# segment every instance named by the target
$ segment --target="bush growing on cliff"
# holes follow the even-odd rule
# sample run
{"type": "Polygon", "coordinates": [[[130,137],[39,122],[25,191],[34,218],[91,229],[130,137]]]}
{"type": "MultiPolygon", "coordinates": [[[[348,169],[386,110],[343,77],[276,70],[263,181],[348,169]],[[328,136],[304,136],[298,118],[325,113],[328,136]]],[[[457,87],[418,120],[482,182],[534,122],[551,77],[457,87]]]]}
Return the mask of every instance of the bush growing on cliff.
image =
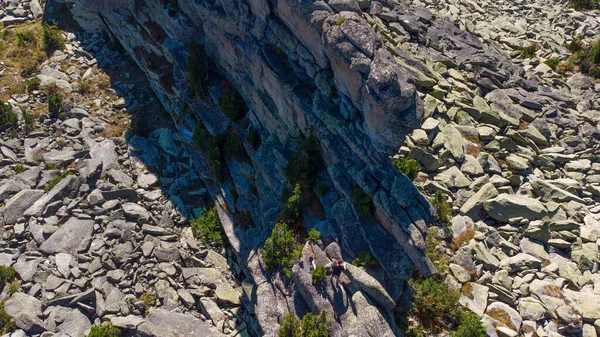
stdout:
{"type": "Polygon", "coordinates": [[[448,287],[444,282],[433,277],[421,281],[413,279],[410,280],[413,291],[413,308],[412,312],[419,323],[425,330],[433,333],[440,333],[453,327],[458,321],[462,312],[462,308],[458,301],[459,299],[459,294],[448,287]]]}
{"type": "Polygon", "coordinates": [[[297,244],[293,230],[289,229],[287,224],[282,222],[275,223],[275,225],[269,238],[265,242],[261,250],[265,267],[269,270],[275,270],[281,267],[288,278],[291,277],[291,269],[294,263],[301,257],[302,251],[302,246],[297,244]]]}
{"type": "Polygon", "coordinates": [[[326,276],[326,269],[325,267],[321,265],[317,265],[313,271],[311,273],[312,280],[313,284],[318,286],[322,283],[326,276]]]}
{"type": "Polygon", "coordinates": [[[63,50],[65,47],[65,40],[62,36],[59,30],[53,27],[47,25],[43,25],[42,29],[43,33],[43,37],[42,41],[43,45],[43,49],[49,54],[55,51],[59,50],[63,50]]]}
{"type": "Polygon", "coordinates": [[[359,252],[356,258],[352,261],[352,265],[359,267],[373,267],[378,265],[378,260],[371,253],[367,252],[359,252]]]}
{"type": "Polygon", "coordinates": [[[316,243],[320,240],[322,236],[320,232],[314,228],[310,228],[312,229],[308,232],[307,238],[306,240],[311,242],[316,243]]]}
{"type": "Polygon", "coordinates": [[[302,201],[301,198],[301,192],[300,185],[296,184],[293,191],[291,196],[287,200],[286,206],[285,207],[283,216],[288,220],[292,221],[296,221],[300,218],[302,201]]]}
{"type": "Polygon", "coordinates": [[[359,215],[365,217],[369,218],[368,220],[373,217],[372,212],[372,198],[361,189],[359,185],[353,185],[352,191],[353,203],[359,215]]]}
{"type": "Polygon", "coordinates": [[[215,204],[211,208],[205,209],[199,218],[190,222],[190,226],[195,237],[203,242],[203,243],[212,245],[223,246],[224,242],[224,235],[221,223],[220,223],[215,204]]]}
{"type": "Polygon", "coordinates": [[[36,76],[35,76],[27,80],[26,81],[26,87],[28,92],[31,93],[36,90],[39,90],[40,88],[41,80],[36,76]]]}
{"type": "Polygon", "coordinates": [[[436,210],[436,214],[438,222],[442,223],[446,223],[450,221],[452,216],[452,209],[450,204],[448,203],[446,194],[441,191],[442,190],[437,190],[434,194],[433,198],[430,199],[430,202],[436,210]]]}
{"type": "Polygon", "coordinates": [[[285,315],[280,325],[278,332],[278,337],[329,337],[327,328],[331,325],[331,321],[327,316],[323,309],[318,316],[310,312],[304,315],[300,321],[292,312],[285,315]]]}
{"type": "Polygon", "coordinates": [[[401,172],[406,176],[412,181],[416,178],[418,173],[421,169],[420,164],[415,160],[410,158],[404,157],[396,158],[392,162],[396,169],[401,172]]]}

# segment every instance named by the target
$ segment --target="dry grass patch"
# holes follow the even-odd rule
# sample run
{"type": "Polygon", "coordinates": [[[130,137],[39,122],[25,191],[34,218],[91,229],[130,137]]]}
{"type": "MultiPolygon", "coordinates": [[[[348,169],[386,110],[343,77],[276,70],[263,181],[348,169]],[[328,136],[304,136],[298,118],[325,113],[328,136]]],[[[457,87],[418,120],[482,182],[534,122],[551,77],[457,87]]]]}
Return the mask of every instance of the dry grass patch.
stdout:
{"type": "Polygon", "coordinates": [[[517,330],[516,326],[513,323],[511,319],[509,314],[504,310],[499,308],[494,308],[487,311],[487,315],[491,317],[497,321],[502,325],[500,326],[505,326],[515,331],[517,330]]]}
{"type": "Polygon", "coordinates": [[[470,282],[466,283],[465,283],[463,287],[461,289],[461,293],[466,296],[472,300],[474,299],[473,288],[472,283],[470,282]]]}
{"type": "Polygon", "coordinates": [[[475,229],[473,228],[467,228],[467,229],[460,234],[460,235],[455,238],[453,238],[451,245],[450,243],[450,248],[455,251],[467,244],[473,239],[476,233],[475,229]]]}
{"type": "Polygon", "coordinates": [[[563,298],[564,296],[563,292],[560,287],[559,287],[555,285],[548,285],[544,288],[543,293],[546,295],[553,297],[559,298],[563,298]]]}

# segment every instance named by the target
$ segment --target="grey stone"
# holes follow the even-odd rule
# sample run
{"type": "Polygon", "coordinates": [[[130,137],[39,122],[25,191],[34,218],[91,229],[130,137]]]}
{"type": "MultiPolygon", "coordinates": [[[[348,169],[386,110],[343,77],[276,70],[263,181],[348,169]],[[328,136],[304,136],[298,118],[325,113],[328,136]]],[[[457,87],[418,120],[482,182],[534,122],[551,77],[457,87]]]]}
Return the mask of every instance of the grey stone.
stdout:
{"type": "Polygon", "coordinates": [[[40,216],[45,207],[49,204],[53,202],[61,200],[65,198],[73,198],[78,191],[81,184],[79,180],[75,175],[69,175],[63,179],[45,194],[35,201],[32,206],[27,209],[24,213],[25,216],[40,216]]]}
{"type": "Polygon", "coordinates": [[[83,220],[72,217],[45,241],[41,244],[39,250],[48,255],[56,254],[60,252],[73,254],[87,250],[89,246],[91,239],[94,225],[94,221],[90,220],[83,220]]]}
{"type": "Polygon", "coordinates": [[[493,218],[500,221],[506,222],[510,219],[518,217],[522,217],[531,220],[537,220],[542,219],[548,215],[548,212],[545,206],[538,200],[525,196],[517,195],[501,194],[493,199],[488,200],[484,202],[484,208],[487,214],[493,218]]]}
{"type": "Polygon", "coordinates": [[[42,305],[41,301],[33,297],[20,292],[18,292],[13,295],[3,304],[7,314],[11,316],[15,321],[17,327],[25,331],[33,334],[42,332],[44,328],[43,322],[40,317],[42,317],[42,305]]]}
{"type": "Polygon", "coordinates": [[[6,203],[3,214],[4,222],[9,225],[13,225],[17,222],[18,218],[22,217],[25,210],[26,210],[38,200],[44,193],[43,191],[39,190],[24,189],[6,201],[6,203]]]}
{"type": "Polygon", "coordinates": [[[166,336],[171,335],[194,336],[201,332],[203,336],[209,337],[226,336],[216,330],[213,326],[208,323],[181,313],[171,312],[161,309],[151,308],[145,322],[141,323],[138,327],[138,332],[144,335],[151,336],[166,336]]]}

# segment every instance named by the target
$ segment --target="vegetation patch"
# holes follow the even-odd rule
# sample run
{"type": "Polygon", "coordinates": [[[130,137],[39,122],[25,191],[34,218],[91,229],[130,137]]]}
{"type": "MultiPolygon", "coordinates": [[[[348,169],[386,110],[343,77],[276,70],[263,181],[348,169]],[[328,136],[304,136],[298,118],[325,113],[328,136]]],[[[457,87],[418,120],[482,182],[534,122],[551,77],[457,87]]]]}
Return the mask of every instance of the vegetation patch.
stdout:
{"type": "Polygon", "coordinates": [[[487,315],[499,322],[503,325],[511,329],[517,331],[516,327],[512,321],[509,314],[504,310],[499,308],[494,308],[486,311],[487,315]]]}
{"type": "Polygon", "coordinates": [[[3,300],[0,304],[0,334],[7,334],[13,331],[16,327],[15,321],[12,318],[5,310],[5,307],[4,307],[6,300],[3,300]]]}
{"type": "Polygon", "coordinates": [[[378,261],[375,257],[375,256],[368,252],[359,252],[356,258],[352,261],[352,265],[359,267],[374,267],[378,265],[378,261]]]}
{"type": "Polygon", "coordinates": [[[406,157],[401,157],[393,160],[392,162],[396,169],[401,172],[412,181],[416,178],[418,173],[421,169],[420,164],[416,160],[406,157]]]}
{"type": "Polygon", "coordinates": [[[149,313],[150,308],[155,305],[157,298],[157,296],[152,294],[147,293],[143,293],[139,298],[140,301],[143,301],[145,309],[144,312],[144,317],[147,317],[149,313]]]}
{"type": "Polygon", "coordinates": [[[271,271],[281,268],[287,277],[291,279],[291,268],[296,261],[300,259],[302,252],[302,246],[297,244],[293,230],[288,228],[287,223],[279,222],[275,224],[270,237],[265,242],[261,250],[265,267],[271,271]]]}
{"type": "Polygon", "coordinates": [[[427,331],[434,333],[440,333],[453,327],[459,320],[462,308],[458,301],[459,299],[459,294],[451,289],[441,280],[432,277],[422,281],[413,279],[410,282],[413,288],[413,314],[421,326],[427,331]]]}
{"type": "Polygon", "coordinates": [[[325,267],[321,265],[317,265],[314,270],[311,271],[312,281],[314,285],[321,285],[324,280],[326,276],[326,269],[325,267]]]}
{"type": "Polygon", "coordinates": [[[55,186],[62,180],[68,176],[69,175],[73,174],[73,172],[71,171],[65,171],[60,174],[60,175],[53,178],[49,180],[44,188],[44,191],[47,192],[55,186]]]}
{"type": "Polygon", "coordinates": [[[35,76],[26,80],[26,88],[29,93],[33,93],[32,92],[40,89],[41,80],[36,76],[35,76]]]}
{"type": "Polygon", "coordinates": [[[10,283],[15,277],[16,276],[16,272],[14,268],[10,267],[0,266],[0,291],[4,288],[6,284],[10,283]]]}
{"type": "Polygon", "coordinates": [[[460,323],[456,331],[451,332],[450,335],[452,337],[486,337],[485,329],[481,323],[479,317],[475,314],[471,312],[465,310],[461,315],[460,323]]]}
{"type": "Polygon", "coordinates": [[[43,37],[42,41],[43,45],[43,49],[49,54],[53,53],[54,51],[61,50],[65,49],[65,40],[62,36],[60,31],[55,27],[47,25],[42,26],[43,37]]]}
{"type": "Polygon", "coordinates": [[[62,120],[66,119],[66,116],[63,109],[62,104],[63,97],[59,94],[55,92],[49,94],[47,101],[48,105],[48,113],[52,116],[56,118],[58,118],[62,120]]]}
{"type": "Polygon", "coordinates": [[[347,19],[348,18],[343,17],[339,19],[335,22],[338,26],[343,24],[347,19]]]}
{"type": "Polygon", "coordinates": [[[522,47],[517,48],[525,58],[533,58],[536,56],[536,52],[539,50],[539,46],[536,42],[528,46],[522,47]]]}
{"type": "Polygon", "coordinates": [[[436,215],[438,223],[447,223],[451,220],[452,216],[452,208],[448,201],[447,202],[447,197],[445,193],[440,190],[437,190],[432,198],[430,198],[430,202],[436,211],[436,215]]]}
{"type": "Polygon", "coordinates": [[[278,332],[278,337],[329,337],[328,328],[331,324],[331,320],[327,316],[323,309],[320,314],[316,315],[311,312],[304,315],[301,320],[292,313],[285,315],[280,325],[278,332]]]}
{"type": "Polygon", "coordinates": [[[120,337],[121,333],[120,329],[110,324],[95,324],[91,326],[90,331],[88,337],[120,337]]]}
{"type": "Polygon", "coordinates": [[[548,58],[544,63],[549,66],[552,70],[556,70],[559,64],[560,64],[560,60],[557,58],[548,58]]]}
{"type": "Polygon", "coordinates": [[[365,217],[370,221],[374,220],[372,213],[373,204],[372,199],[369,195],[362,190],[359,185],[354,185],[352,189],[352,193],[353,203],[359,215],[365,217]]]}
{"type": "Polygon", "coordinates": [[[8,127],[16,128],[18,124],[18,118],[16,114],[12,111],[12,106],[8,103],[0,102],[0,127],[10,128],[8,127]]]}
{"type": "Polygon", "coordinates": [[[322,237],[320,232],[314,228],[310,228],[312,229],[308,232],[307,239],[305,240],[315,243],[317,243],[321,238],[322,237]]]}
{"type": "Polygon", "coordinates": [[[229,95],[225,95],[218,98],[218,105],[220,110],[230,119],[235,122],[239,121],[245,117],[245,105],[242,99],[236,94],[229,95]]]}
{"type": "Polygon", "coordinates": [[[190,222],[193,234],[199,240],[208,245],[223,246],[224,242],[224,233],[216,209],[216,204],[205,210],[199,218],[190,222]]]}
{"type": "Polygon", "coordinates": [[[476,230],[473,228],[467,228],[467,229],[463,231],[460,235],[454,238],[453,239],[451,245],[450,243],[450,248],[455,251],[459,249],[461,247],[469,243],[476,233],[476,230]]]}
{"type": "Polygon", "coordinates": [[[27,169],[22,162],[16,162],[12,167],[14,171],[18,174],[27,171],[27,169]]]}
{"type": "Polygon", "coordinates": [[[315,191],[318,196],[323,196],[327,193],[328,189],[328,185],[323,182],[318,182],[315,188],[315,191]]]}
{"type": "Polygon", "coordinates": [[[190,78],[189,77],[188,97],[193,98],[193,97],[202,98],[206,96],[207,90],[205,83],[208,78],[208,57],[201,46],[192,43],[188,48],[187,61],[187,66],[190,78]]]}
{"type": "Polygon", "coordinates": [[[597,0],[570,0],[569,3],[569,7],[573,8],[577,10],[590,10],[598,8],[598,4],[597,0]]]}
{"type": "Polygon", "coordinates": [[[300,219],[302,202],[301,197],[301,189],[299,184],[296,184],[292,193],[287,199],[283,214],[285,219],[291,221],[296,221],[300,219]]]}

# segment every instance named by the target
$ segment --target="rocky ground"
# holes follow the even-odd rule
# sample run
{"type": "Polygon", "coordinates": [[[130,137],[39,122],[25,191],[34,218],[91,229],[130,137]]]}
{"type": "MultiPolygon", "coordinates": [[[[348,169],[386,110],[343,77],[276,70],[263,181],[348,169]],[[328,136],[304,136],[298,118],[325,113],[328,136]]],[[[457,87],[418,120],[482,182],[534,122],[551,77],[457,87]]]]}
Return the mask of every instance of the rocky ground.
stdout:
{"type": "Polygon", "coordinates": [[[577,73],[558,74],[543,62],[552,56],[566,62],[570,54],[564,45],[579,35],[587,45],[600,35],[598,11],[578,12],[568,8],[566,3],[539,1],[518,2],[514,1],[414,1],[412,5],[429,7],[432,11],[447,16],[459,26],[480,37],[487,49],[506,55],[523,68],[526,77],[539,85],[538,91],[506,87],[495,83],[482,90],[482,78],[462,69],[444,69],[438,73],[448,81],[433,91],[421,93],[425,103],[425,116],[421,128],[414,131],[399,154],[417,158],[422,168],[415,182],[422,192],[431,195],[440,190],[448,196],[453,209],[450,224],[431,228],[429,233],[438,239],[434,259],[450,287],[461,293],[460,303],[481,317],[488,336],[597,336],[600,331],[600,277],[598,273],[598,248],[600,236],[600,161],[599,152],[600,84],[588,77],[577,73]],[[539,49],[533,58],[525,58],[517,48],[538,43],[539,49]]]}
{"type": "MultiPolygon", "coordinates": [[[[110,43],[98,35],[76,35],[69,32],[65,52],[56,51],[39,67],[40,90],[10,94],[10,87],[2,89],[14,111],[21,117],[18,128],[3,130],[0,141],[0,210],[3,214],[0,231],[0,266],[12,266],[16,271],[16,282],[5,286],[0,295],[6,313],[14,318],[16,329],[10,336],[84,336],[93,324],[109,321],[126,335],[135,333],[165,337],[175,330],[186,336],[200,333],[204,336],[247,336],[253,320],[241,303],[241,287],[233,275],[240,271],[222,247],[208,247],[195,239],[188,224],[188,218],[197,218],[205,205],[206,191],[191,167],[191,161],[181,149],[179,138],[169,127],[168,119],[161,119],[160,108],[143,77],[130,60],[111,48],[110,43]],[[61,119],[47,113],[47,88],[54,88],[63,97],[61,119]],[[129,120],[136,110],[155,117],[151,120],[129,120]],[[25,125],[24,114],[35,115],[32,125],[25,125]]],[[[1,74],[19,77],[10,66],[5,64],[1,74]]],[[[24,30],[24,26],[12,25],[7,30],[24,30]]]]}

